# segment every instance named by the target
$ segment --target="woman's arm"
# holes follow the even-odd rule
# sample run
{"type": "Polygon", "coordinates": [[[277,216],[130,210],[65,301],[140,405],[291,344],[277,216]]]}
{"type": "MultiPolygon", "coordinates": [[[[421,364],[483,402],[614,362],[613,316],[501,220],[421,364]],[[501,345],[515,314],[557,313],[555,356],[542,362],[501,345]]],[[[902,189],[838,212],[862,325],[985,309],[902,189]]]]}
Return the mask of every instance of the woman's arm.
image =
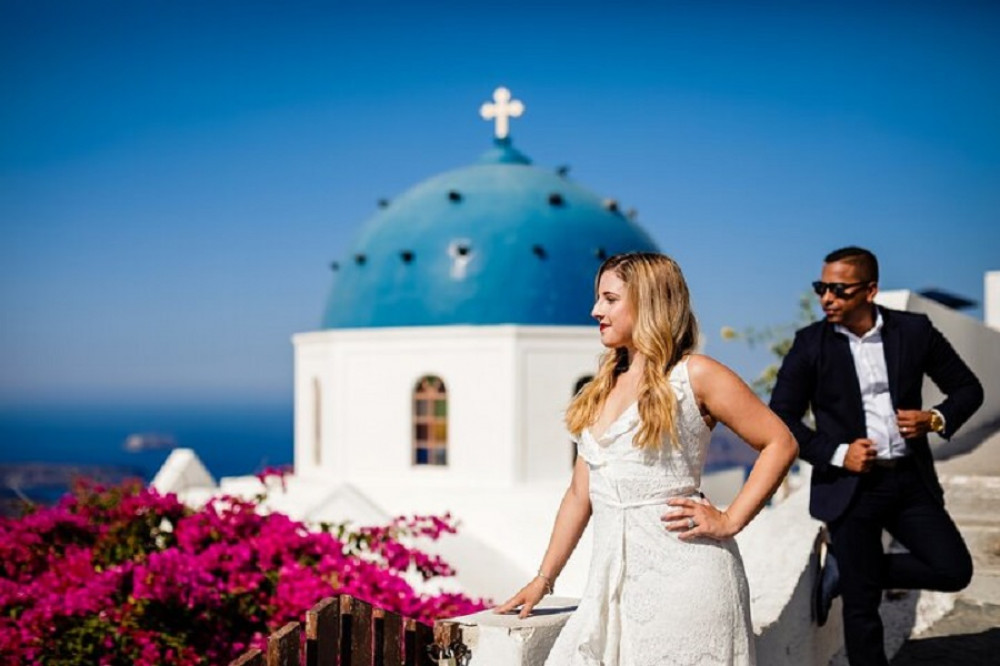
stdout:
{"type": "Polygon", "coordinates": [[[663,516],[669,530],[679,532],[679,538],[710,537],[720,539],[731,537],[744,528],[763,507],[781,482],[798,453],[798,447],[792,434],[780,418],[766,406],[738,376],[725,366],[706,356],[694,355],[688,359],[688,370],[692,389],[699,404],[712,419],[725,424],[760,454],[740,492],[725,511],[720,511],[711,505],[681,498],[668,501],[677,509],[663,516]],[[688,518],[693,518],[696,524],[694,528],[688,529],[688,518]]]}
{"type": "Polygon", "coordinates": [[[561,502],[547,549],[536,577],[502,605],[494,609],[495,613],[506,613],[521,605],[519,617],[525,618],[550,589],[554,582],[570,557],[589,521],[591,510],[589,495],[589,470],[584,460],[578,456],[574,468],[571,483],[561,502]]]}

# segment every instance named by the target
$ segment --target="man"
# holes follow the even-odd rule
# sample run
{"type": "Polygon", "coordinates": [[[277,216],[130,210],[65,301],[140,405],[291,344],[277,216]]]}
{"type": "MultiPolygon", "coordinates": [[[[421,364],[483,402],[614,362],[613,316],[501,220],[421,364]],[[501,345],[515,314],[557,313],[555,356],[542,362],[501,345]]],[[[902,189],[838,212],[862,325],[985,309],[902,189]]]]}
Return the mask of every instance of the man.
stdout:
{"type": "Polygon", "coordinates": [[[827,255],[819,282],[812,283],[827,317],[798,331],[778,374],[770,406],[784,420],[799,442],[801,457],[813,465],[809,513],[828,524],[831,542],[827,569],[815,611],[820,625],[824,624],[832,596],[830,573],[838,570],[846,648],[851,666],[887,664],[883,643],[883,629],[878,611],[883,589],[928,589],[956,591],[966,587],[972,575],[972,560],[958,530],[946,512],[926,435],[933,430],[948,439],[983,402],[983,389],[976,377],[925,315],[896,311],[873,304],[879,280],[877,258],[865,249],[850,246],[827,255]],[[927,409],[922,405],[921,388],[926,373],[947,397],[942,403],[927,409]],[[885,554],[882,544],[882,530],[887,531],[910,552],[885,554]],[[810,407],[815,420],[815,431],[801,421],[810,407]]]}

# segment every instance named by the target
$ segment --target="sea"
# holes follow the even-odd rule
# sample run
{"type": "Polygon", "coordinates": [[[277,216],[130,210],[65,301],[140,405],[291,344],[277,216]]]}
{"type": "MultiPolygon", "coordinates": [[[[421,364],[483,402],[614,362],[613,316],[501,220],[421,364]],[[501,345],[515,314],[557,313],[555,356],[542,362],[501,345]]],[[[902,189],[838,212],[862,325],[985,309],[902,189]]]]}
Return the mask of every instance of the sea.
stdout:
{"type": "MultiPolygon", "coordinates": [[[[11,514],[23,500],[46,505],[54,502],[67,491],[74,477],[82,476],[114,484],[130,477],[150,482],[175,446],[193,449],[214,477],[252,475],[268,467],[290,465],[293,461],[293,408],[290,404],[239,405],[65,406],[0,407],[0,513],[11,514]],[[137,442],[151,444],[148,448],[128,446],[137,442]]],[[[706,464],[706,472],[752,465],[757,455],[729,430],[720,426],[714,430],[706,464]]]]}
{"type": "Polygon", "coordinates": [[[0,407],[0,498],[7,506],[19,499],[50,504],[67,491],[74,476],[83,476],[114,484],[128,477],[150,482],[174,447],[193,448],[214,478],[253,474],[267,467],[291,464],[293,455],[293,408],[290,404],[167,405],[126,406],[92,405],[71,405],[15,407],[0,407]]]}

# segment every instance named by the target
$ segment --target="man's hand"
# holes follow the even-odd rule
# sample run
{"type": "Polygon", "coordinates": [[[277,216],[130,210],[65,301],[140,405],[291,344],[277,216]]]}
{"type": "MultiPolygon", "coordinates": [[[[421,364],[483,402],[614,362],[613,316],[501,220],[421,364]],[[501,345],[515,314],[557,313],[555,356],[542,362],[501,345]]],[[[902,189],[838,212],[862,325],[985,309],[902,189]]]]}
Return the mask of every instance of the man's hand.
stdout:
{"type": "Polygon", "coordinates": [[[904,439],[910,439],[925,435],[931,431],[930,427],[932,415],[930,411],[912,410],[896,410],[897,422],[901,434],[904,439]]]}
{"type": "Polygon", "coordinates": [[[844,459],[844,467],[849,470],[856,473],[865,473],[869,471],[876,457],[876,451],[874,442],[866,438],[859,438],[850,443],[844,459]]]}

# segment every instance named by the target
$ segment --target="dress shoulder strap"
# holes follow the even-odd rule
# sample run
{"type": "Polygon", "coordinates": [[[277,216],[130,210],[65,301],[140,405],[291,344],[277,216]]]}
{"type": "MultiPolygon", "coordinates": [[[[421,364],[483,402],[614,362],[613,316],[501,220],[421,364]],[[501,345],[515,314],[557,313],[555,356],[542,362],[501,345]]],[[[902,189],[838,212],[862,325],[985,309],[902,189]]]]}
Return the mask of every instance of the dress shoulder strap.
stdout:
{"type": "Polygon", "coordinates": [[[686,355],[675,364],[670,373],[670,381],[674,388],[674,394],[678,401],[678,412],[682,421],[694,432],[699,432],[706,429],[689,376],[688,361],[691,355],[686,355]]]}
{"type": "Polygon", "coordinates": [[[686,384],[690,383],[687,363],[691,355],[684,355],[671,369],[668,378],[671,380],[686,384]]]}

